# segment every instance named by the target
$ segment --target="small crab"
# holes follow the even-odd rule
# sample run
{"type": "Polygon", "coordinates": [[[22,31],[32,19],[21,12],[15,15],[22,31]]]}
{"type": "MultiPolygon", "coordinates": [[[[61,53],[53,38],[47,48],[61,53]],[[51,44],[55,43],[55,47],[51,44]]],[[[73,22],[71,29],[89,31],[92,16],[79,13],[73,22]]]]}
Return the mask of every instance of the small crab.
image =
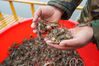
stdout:
{"type": "Polygon", "coordinates": [[[55,43],[59,43],[63,40],[70,39],[72,38],[70,31],[62,25],[61,24],[53,23],[52,22],[48,23],[42,22],[44,23],[40,22],[38,24],[38,29],[37,27],[38,31],[38,37],[42,36],[41,35],[40,31],[42,30],[46,32],[47,34],[47,32],[49,33],[45,36],[49,38],[47,39],[49,39],[53,42],[55,43]],[[48,26],[51,26],[53,28],[51,30],[47,31],[46,27],[48,26]]]}
{"type": "Polygon", "coordinates": [[[48,39],[49,39],[53,42],[55,43],[59,43],[63,40],[70,39],[72,38],[70,31],[64,27],[64,28],[58,26],[58,27],[53,28],[47,35],[48,39]]]}

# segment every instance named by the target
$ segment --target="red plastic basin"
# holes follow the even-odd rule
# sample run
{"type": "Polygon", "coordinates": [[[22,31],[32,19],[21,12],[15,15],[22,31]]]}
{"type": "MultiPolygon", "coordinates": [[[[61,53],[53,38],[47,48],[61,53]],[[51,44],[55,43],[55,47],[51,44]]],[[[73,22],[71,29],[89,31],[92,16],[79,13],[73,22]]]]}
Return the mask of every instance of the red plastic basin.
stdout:
{"type": "MultiPolygon", "coordinates": [[[[35,36],[36,38],[36,34],[33,34],[32,30],[33,30],[30,26],[32,22],[32,19],[28,19],[26,20],[25,20],[19,23],[14,24],[1,32],[0,33],[0,62],[2,62],[4,58],[6,58],[8,55],[8,50],[11,46],[13,43],[21,43],[23,39],[24,40],[26,38],[28,38],[29,39],[32,34],[34,38],[35,36]]],[[[89,43],[88,45],[82,48],[78,49],[77,50],[80,55],[83,59],[85,63],[85,66],[99,66],[99,62],[98,64],[99,60],[99,51],[97,49],[96,45],[92,43],[89,43]]],[[[62,20],[60,20],[60,24],[62,24],[66,26],[68,28],[73,28],[76,23],[77,22],[62,20]]]]}

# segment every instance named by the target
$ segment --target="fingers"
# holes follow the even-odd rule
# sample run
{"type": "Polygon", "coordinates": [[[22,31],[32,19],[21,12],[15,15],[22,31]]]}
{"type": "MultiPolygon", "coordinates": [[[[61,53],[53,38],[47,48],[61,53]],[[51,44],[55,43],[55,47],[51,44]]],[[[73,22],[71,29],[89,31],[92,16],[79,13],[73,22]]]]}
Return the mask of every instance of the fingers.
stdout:
{"type": "Polygon", "coordinates": [[[72,50],[80,48],[86,45],[84,43],[83,45],[80,41],[80,38],[76,37],[72,38],[74,39],[64,40],[62,41],[58,44],[56,44],[50,40],[46,38],[45,37],[45,41],[49,46],[62,50],[71,50],[72,48],[72,50]]]}
{"type": "Polygon", "coordinates": [[[72,47],[66,46],[68,47],[64,46],[61,46],[58,44],[53,43],[53,42],[46,38],[44,39],[47,44],[52,47],[56,48],[60,50],[72,50],[70,49],[74,50],[76,48],[72,47]]]}
{"type": "Polygon", "coordinates": [[[56,48],[60,50],[74,50],[76,48],[72,47],[65,47],[55,44],[47,44],[50,46],[56,48]]]}
{"type": "Polygon", "coordinates": [[[75,38],[67,40],[65,40],[61,41],[59,45],[61,46],[68,47],[75,47],[79,46],[79,41],[78,43],[79,40],[75,38]]]}
{"type": "Polygon", "coordinates": [[[37,23],[40,18],[41,12],[42,14],[41,8],[39,8],[35,13],[33,17],[33,23],[31,25],[32,28],[35,29],[37,24],[36,21],[37,23]]]}
{"type": "Polygon", "coordinates": [[[42,12],[41,13],[41,8],[39,8],[35,13],[33,19],[33,23],[31,24],[31,28],[35,29],[32,31],[35,33],[37,33],[37,29],[36,28],[37,24],[36,21],[37,23],[39,19],[40,21],[40,16],[42,12]]]}
{"type": "Polygon", "coordinates": [[[39,17],[41,16],[42,12],[41,8],[39,8],[35,13],[33,18],[33,22],[37,22],[39,17]]]}
{"type": "Polygon", "coordinates": [[[50,26],[45,27],[49,30],[51,30],[53,28],[50,26]]]}
{"type": "Polygon", "coordinates": [[[34,28],[33,33],[37,33],[37,30],[35,29],[34,28]]]}
{"type": "Polygon", "coordinates": [[[39,17],[36,13],[33,18],[33,22],[37,22],[39,17]]]}
{"type": "Polygon", "coordinates": [[[37,33],[36,25],[37,24],[33,22],[31,25],[31,28],[33,28],[33,33],[37,33]]]}
{"type": "MultiPolygon", "coordinates": [[[[37,27],[36,23],[33,22],[31,25],[31,28],[33,28],[33,32],[36,33],[37,33],[37,30],[36,25],[37,27]]],[[[52,29],[52,27],[51,26],[47,26],[44,28],[48,30],[48,31],[52,29]]],[[[47,33],[43,30],[40,30],[41,33],[47,33]]]]}
{"type": "Polygon", "coordinates": [[[35,29],[36,27],[36,23],[33,22],[31,25],[32,26],[30,27],[35,29]]]}

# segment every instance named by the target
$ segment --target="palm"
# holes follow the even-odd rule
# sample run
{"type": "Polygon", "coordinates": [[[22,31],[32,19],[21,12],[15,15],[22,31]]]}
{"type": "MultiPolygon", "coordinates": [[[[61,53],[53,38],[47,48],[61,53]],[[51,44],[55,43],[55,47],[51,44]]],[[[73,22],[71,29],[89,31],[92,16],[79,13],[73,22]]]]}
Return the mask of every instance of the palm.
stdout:
{"type": "Polygon", "coordinates": [[[59,12],[61,11],[56,8],[51,6],[45,6],[47,7],[43,6],[45,7],[41,7],[35,12],[34,17],[35,18],[37,19],[35,20],[36,22],[39,21],[54,22],[59,22],[60,19],[62,14],[63,13],[59,12]]]}
{"type": "Polygon", "coordinates": [[[63,49],[61,50],[66,49],[75,49],[80,48],[88,44],[88,42],[92,39],[93,35],[93,31],[92,27],[86,26],[82,27],[80,27],[74,28],[72,31],[71,29],[72,36],[73,34],[73,39],[67,40],[65,40],[61,41],[59,45],[53,44],[53,42],[49,41],[51,40],[45,39],[45,40],[47,44],[58,49],[63,49]]]}

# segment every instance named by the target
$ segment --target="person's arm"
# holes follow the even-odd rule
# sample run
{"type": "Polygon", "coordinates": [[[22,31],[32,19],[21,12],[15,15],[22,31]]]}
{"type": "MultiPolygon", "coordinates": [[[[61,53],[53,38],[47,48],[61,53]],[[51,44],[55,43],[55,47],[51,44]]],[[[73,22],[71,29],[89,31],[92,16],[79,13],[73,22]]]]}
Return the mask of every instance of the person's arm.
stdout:
{"type": "Polygon", "coordinates": [[[64,15],[63,13],[62,18],[64,21],[65,19],[69,19],[76,8],[81,2],[83,0],[50,0],[48,3],[48,5],[51,5],[61,9],[64,11],[64,15]]]}

